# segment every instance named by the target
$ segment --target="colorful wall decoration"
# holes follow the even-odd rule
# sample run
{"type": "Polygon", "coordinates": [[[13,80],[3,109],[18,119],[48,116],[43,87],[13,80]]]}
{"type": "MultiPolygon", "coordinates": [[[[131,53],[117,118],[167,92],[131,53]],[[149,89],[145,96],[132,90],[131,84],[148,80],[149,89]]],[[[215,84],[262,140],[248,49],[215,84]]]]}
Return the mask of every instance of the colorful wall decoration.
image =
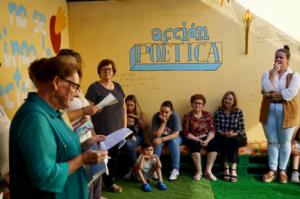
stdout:
{"type": "Polygon", "coordinates": [[[67,6],[65,1],[57,0],[47,0],[43,1],[35,0],[16,0],[12,1],[6,0],[2,0],[0,4],[0,61],[2,65],[0,68],[0,103],[9,116],[10,118],[23,101],[29,91],[33,89],[33,86],[28,77],[27,68],[31,62],[37,58],[54,56],[62,46],[67,47],[69,46],[69,41],[67,25],[67,6]]]}

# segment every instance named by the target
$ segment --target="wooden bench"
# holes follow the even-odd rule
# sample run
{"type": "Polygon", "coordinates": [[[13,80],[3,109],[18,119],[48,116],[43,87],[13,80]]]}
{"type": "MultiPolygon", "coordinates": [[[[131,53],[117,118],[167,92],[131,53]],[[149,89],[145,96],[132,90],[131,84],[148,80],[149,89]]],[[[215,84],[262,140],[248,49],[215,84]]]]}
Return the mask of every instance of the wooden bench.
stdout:
{"type": "MultiPolygon", "coordinates": [[[[260,175],[267,171],[267,141],[260,141],[262,142],[255,141],[239,149],[239,157],[238,172],[242,175],[260,175]]],[[[185,145],[180,145],[181,163],[181,168],[184,170],[190,170],[192,165],[189,148],[185,145]],[[187,160],[189,162],[186,164],[187,160]]],[[[166,166],[169,166],[169,157],[170,153],[167,145],[165,145],[162,152],[163,160],[166,160],[166,166]]],[[[214,172],[223,172],[223,165],[218,159],[215,163],[213,168],[214,172]]],[[[203,166],[206,164],[206,158],[204,158],[202,162],[203,166]]],[[[206,155],[206,151],[204,150],[200,152],[202,155],[206,155]]]]}

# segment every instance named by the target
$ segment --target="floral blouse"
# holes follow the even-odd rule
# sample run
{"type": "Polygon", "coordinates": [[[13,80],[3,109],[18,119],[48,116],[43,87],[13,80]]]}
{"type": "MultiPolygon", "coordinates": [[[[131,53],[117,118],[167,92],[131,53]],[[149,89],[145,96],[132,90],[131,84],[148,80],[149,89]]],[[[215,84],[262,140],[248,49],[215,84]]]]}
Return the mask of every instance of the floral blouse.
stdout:
{"type": "Polygon", "coordinates": [[[205,137],[206,137],[210,132],[215,133],[215,129],[213,119],[210,113],[206,111],[202,111],[202,115],[201,118],[197,118],[194,116],[192,111],[190,111],[190,112],[184,115],[183,122],[183,131],[184,135],[192,134],[193,135],[200,138],[205,137]]]}

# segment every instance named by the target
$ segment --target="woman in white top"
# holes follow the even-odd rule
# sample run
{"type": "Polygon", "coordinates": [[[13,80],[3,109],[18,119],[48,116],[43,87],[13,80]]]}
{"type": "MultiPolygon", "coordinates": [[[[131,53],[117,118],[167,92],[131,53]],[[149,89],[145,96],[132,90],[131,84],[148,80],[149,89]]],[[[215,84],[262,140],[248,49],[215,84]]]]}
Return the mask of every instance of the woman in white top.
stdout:
{"type": "Polygon", "coordinates": [[[263,176],[263,182],[272,182],[276,177],[277,173],[277,169],[279,169],[279,179],[280,183],[287,183],[288,178],[285,171],[291,152],[291,139],[296,125],[290,121],[295,121],[297,117],[297,102],[296,97],[298,93],[300,85],[300,80],[298,72],[293,72],[289,65],[290,53],[288,45],[283,47],[285,48],[278,49],[275,54],[274,65],[271,70],[264,72],[262,79],[262,88],[263,100],[261,109],[260,120],[262,122],[264,131],[268,142],[268,158],[269,160],[268,164],[270,171],[263,176]]]}

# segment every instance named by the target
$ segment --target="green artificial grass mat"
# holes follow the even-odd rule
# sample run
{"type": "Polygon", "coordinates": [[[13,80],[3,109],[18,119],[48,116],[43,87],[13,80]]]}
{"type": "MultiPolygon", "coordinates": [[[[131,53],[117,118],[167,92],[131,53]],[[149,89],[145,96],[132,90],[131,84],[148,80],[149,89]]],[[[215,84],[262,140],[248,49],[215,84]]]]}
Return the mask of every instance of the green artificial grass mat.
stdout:
{"type": "Polygon", "coordinates": [[[214,173],[219,179],[214,183],[203,178],[199,181],[193,181],[192,176],[194,169],[190,157],[181,157],[181,172],[178,180],[174,182],[170,182],[166,180],[168,172],[171,170],[170,159],[167,155],[167,157],[162,157],[162,161],[164,166],[163,170],[165,182],[169,189],[165,191],[160,191],[155,186],[157,181],[150,182],[153,190],[149,193],[143,192],[141,189],[141,183],[132,181],[125,180],[120,177],[117,178],[116,183],[123,187],[123,193],[114,193],[103,190],[102,194],[109,199],[141,199],[190,199],[300,199],[300,184],[296,184],[289,182],[286,184],[280,184],[278,181],[270,183],[264,183],[261,179],[262,174],[267,171],[265,166],[256,168],[254,164],[259,164],[259,166],[266,164],[266,160],[263,160],[259,157],[255,157],[254,160],[248,160],[249,156],[242,156],[240,162],[238,172],[239,170],[238,182],[234,183],[229,182],[225,182],[222,178],[223,169],[222,165],[215,164],[214,169],[214,173]],[[255,169],[253,172],[248,173],[248,169],[246,168],[255,169]],[[258,159],[258,162],[253,161],[258,159]]]}
{"type": "Polygon", "coordinates": [[[234,183],[226,182],[221,179],[221,175],[217,182],[211,182],[203,178],[199,181],[193,181],[189,173],[181,173],[181,174],[178,180],[174,182],[165,181],[169,189],[165,191],[160,191],[155,187],[156,183],[153,179],[150,183],[153,189],[152,192],[146,193],[141,190],[141,184],[138,182],[126,180],[119,178],[115,182],[123,187],[123,193],[114,193],[104,190],[101,194],[109,199],[114,199],[118,198],[125,199],[174,199],[172,198],[181,199],[252,199],[300,199],[300,185],[289,182],[286,184],[280,184],[279,182],[265,183],[261,181],[261,176],[238,176],[238,182],[234,183]]]}
{"type": "Polygon", "coordinates": [[[216,199],[274,199],[300,199],[300,185],[289,182],[286,184],[280,184],[279,182],[265,183],[261,181],[261,176],[238,176],[238,182],[234,183],[226,182],[222,180],[219,180],[216,182],[211,183],[212,188],[216,199]]]}
{"type": "Polygon", "coordinates": [[[190,175],[181,173],[177,181],[171,182],[165,180],[164,183],[166,183],[168,187],[168,190],[162,191],[157,189],[155,185],[157,181],[153,180],[149,183],[152,187],[152,192],[143,192],[141,188],[141,183],[133,181],[130,181],[118,178],[115,183],[123,187],[123,193],[114,193],[103,190],[101,194],[109,199],[119,198],[122,199],[141,199],[139,198],[146,199],[175,199],[173,198],[180,199],[214,199],[214,195],[211,188],[210,184],[207,180],[203,179],[200,181],[193,181],[190,175]]]}

